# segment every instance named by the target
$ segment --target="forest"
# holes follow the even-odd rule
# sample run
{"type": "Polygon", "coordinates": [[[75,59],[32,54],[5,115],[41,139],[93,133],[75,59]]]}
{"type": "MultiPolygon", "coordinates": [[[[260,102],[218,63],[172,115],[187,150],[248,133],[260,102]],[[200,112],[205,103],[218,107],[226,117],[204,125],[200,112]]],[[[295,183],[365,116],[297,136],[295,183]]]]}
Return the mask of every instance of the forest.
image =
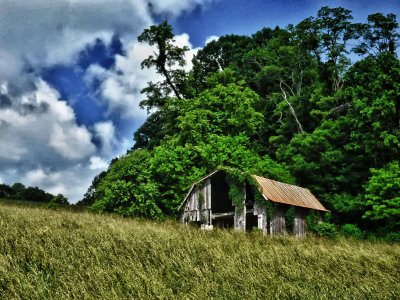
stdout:
{"type": "Polygon", "coordinates": [[[5,200],[12,200],[17,202],[19,201],[21,202],[28,201],[26,204],[30,202],[42,203],[47,203],[53,205],[69,205],[68,199],[64,195],[60,194],[54,195],[43,190],[38,187],[28,186],[27,188],[23,183],[17,182],[11,185],[4,184],[0,184],[0,201],[5,200]]]}
{"type": "Polygon", "coordinates": [[[173,29],[167,20],[144,30],[137,40],[155,47],[155,52],[142,62],[142,68],[153,68],[163,77],[162,81],[149,83],[142,91],[144,99],[139,105],[148,111],[147,121],[133,134],[135,144],[126,154],[113,160],[108,169],[94,178],[91,186],[79,204],[89,205],[96,211],[155,219],[163,219],[179,215],[178,208],[191,184],[216,169],[227,168],[234,173],[254,174],[308,188],[312,191],[330,212],[323,216],[325,222],[334,226],[350,225],[361,231],[382,236],[400,232],[400,61],[398,55],[400,40],[399,28],[395,14],[370,14],[365,23],[353,23],[351,11],[341,7],[322,7],[316,15],[284,28],[262,28],[251,36],[227,35],[210,42],[193,57],[191,71],[185,69],[185,53],[189,49],[175,45],[173,29]]]}

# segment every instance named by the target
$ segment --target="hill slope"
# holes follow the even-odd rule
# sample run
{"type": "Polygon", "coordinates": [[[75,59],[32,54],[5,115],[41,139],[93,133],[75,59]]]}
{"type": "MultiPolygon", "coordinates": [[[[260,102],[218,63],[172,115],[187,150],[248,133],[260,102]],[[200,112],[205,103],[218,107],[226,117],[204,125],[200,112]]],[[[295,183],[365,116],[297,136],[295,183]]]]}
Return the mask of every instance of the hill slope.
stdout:
{"type": "Polygon", "coordinates": [[[2,299],[157,299],[252,299],[295,298],[307,299],[324,298],[358,299],[365,298],[399,298],[400,245],[342,240],[332,241],[310,238],[298,240],[288,237],[274,238],[264,237],[257,233],[243,234],[230,231],[218,231],[208,232],[182,227],[172,222],[160,223],[126,219],[110,216],[47,210],[43,208],[29,208],[0,203],[0,294],[2,299]]]}

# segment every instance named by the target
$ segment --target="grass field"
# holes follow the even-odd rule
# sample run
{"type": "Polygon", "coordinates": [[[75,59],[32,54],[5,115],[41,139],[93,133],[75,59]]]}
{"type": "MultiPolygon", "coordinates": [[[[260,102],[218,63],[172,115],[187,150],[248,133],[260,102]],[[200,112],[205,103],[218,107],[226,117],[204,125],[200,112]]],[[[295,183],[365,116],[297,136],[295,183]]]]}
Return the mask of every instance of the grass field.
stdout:
{"type": "Polygon", "coordinates": [[[246,234],[223,230],[208,232],[183,227],[173,222],[157,223],[146,221],[125,219],[114,216],[46,209],[39,206],[27,207],[0,201],[0,299],[7,299],[400,299],[400,245],[340,239],[332,240],[309,238],[298,240],[291,237],[269,238],[257,233],[246,234]]]}

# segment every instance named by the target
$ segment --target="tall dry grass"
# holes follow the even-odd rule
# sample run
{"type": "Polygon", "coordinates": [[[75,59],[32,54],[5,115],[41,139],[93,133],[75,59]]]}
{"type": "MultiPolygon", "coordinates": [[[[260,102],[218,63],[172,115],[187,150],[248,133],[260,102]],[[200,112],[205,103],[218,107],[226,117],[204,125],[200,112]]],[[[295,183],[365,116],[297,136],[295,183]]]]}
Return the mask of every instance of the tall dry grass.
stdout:
{"type": "Polygon", "coordinates": [[[147,221],[124,219],[120,217],[63,211],[54,211],[39,207],[23,207],[0,203],[0,299],[7,299],[400,299],[400,245],[348,240],[329,240],[310,238],[299,240],[289,237],[272,238],[263,236],[258,233],[246,234],[223,230],[208,232],[182,227],[174,222],[156,223],[147,221]]]}

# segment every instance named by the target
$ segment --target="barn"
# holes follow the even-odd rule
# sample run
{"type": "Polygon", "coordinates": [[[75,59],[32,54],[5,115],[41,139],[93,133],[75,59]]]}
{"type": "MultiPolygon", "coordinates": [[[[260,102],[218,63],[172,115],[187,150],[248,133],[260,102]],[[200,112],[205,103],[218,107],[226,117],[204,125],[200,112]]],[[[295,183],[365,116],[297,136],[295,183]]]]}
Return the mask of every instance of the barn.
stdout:
{"type": "Polygon", "coordinates": [[[233,228],[244,231],[256,228],[266,234],[277,234],[290,232],[299,237],[306,234],[306,217],[311,210],[326,212],[327,210],[308,189],[255,175],[251,175],[252,183],[248,182],[243,183],[243,202],[235,204],[230,200],[228,175],[225,171],[217,170],[192,185],[181,205],[183,212],[181,216],[181,223],[185,224],[194,223],[199,224],[203,229],[224,228],[233,228]],[[293,212],[292,227],[288,231],[285,214],[291,207],[293,212]],[[256,185],[256,189],[251,187],[256,185]]]}

